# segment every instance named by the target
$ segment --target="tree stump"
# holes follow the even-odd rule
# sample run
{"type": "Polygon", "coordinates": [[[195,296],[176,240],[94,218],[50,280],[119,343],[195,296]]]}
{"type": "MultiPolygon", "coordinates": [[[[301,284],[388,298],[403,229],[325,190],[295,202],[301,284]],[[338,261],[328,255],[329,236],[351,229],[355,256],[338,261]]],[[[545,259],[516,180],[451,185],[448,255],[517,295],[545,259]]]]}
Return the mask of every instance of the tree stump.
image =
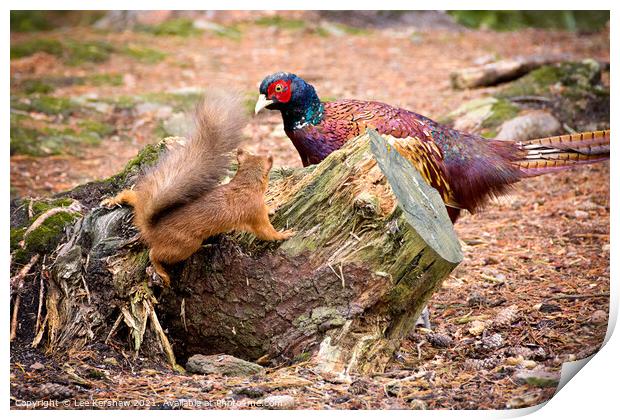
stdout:
{"type": "Polygon", "coordinates": [[[128,207],[109,210],[93,206],[106,194],[112,194],[134,182],[140,169],[154,160],[160,147],[152,147],[131,162],[123,173],[104,181],[87,184],[64,195],[78,200],[86,210],[84,217],[69,225],[64,243],[48,250],[54,262],[47,293],[45,320],[35,334],[39,341],[46,328],[48,351],[63,351],[96,342],[127,339],[134,350],[148,356],[163,355],[175,366],[175,355],[183,359],[195,353],[210,354],[225,353],[264,364],[312,360],[324,374],[345,381],[350,373],[381,372],[414,324],[431,295],[463,257],[457,239],[440,196],[389,143],[389,141],[370,130],[324,160],[321,164],[305,168],[273,170],[266,201],[274,211],[272,222],[277,229],[290,228],[298,233],[283,243],[263,242],[246,233],[233,233],[208,239],[199,252],[171,269],[172,286],[164,291],[154,285],[149,272],[148,250],[137,239],[128,207]]]}

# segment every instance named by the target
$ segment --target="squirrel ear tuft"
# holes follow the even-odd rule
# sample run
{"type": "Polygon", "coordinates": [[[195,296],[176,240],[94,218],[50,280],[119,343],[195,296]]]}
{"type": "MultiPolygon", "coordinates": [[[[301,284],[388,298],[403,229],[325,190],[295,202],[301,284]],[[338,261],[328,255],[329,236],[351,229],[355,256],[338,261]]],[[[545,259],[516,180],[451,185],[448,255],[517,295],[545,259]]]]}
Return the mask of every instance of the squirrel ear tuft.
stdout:
{"type": "Polygon", "coordinates": [[[273,166],[273,157],[270,153],[267,157],[268,168],[268,172],[273,166]]]}

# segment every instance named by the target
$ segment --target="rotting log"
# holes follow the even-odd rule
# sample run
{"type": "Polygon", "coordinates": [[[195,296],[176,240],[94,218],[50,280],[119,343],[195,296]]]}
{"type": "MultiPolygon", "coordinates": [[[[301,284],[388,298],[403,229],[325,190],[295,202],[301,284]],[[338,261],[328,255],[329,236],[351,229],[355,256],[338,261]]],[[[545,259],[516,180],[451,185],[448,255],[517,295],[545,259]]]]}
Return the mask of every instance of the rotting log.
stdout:
{"type": "Polygon", "coordinates": [[[517,57],[493,62],[478,66],[465,68],[454,71],[450,76],[453,89],[464,89],[495,85],[513,80],[518,78],[537,68],[547,65],[566,61],[567,57],[563,55],[551,55],[549,56],[535,56],[517,57]]]}
{"type": "Polygon", "coordinates": [[[149,356],[163,355],[176,367],[175,355],[183,359],[195,353],[210,354],[223,353],[271,364],[311,359],[326,376],[346,380],[350,373],[381,372],[405,335],[410,331],[430,296],[462,259],[461,250],[441,198],[403,157],[375,132],[370,130],[314,167],[274,170],[266,199],[274,214],[272,221],[276,229],[295,229],[298,234],[283,243],[263,242],[246,233],[233,233],[208,239],[202,249],[185,262],[171,268],[172,287],[162,290],[153,283],[146,249],[137,239],[128,207],[109,210],[92,206],[105,194],[111,194],[134,183],[143,162],[133,160],[124,173],[110,179],[80,187],[67,194],[82,203],[85,215],[71,225],[64,241],[53,253],[54,262],[47,288],[46,316],[36,336],[47,330],[47,350],[58,352],[108,340],[125,341],[137,352],[149,356]]]}

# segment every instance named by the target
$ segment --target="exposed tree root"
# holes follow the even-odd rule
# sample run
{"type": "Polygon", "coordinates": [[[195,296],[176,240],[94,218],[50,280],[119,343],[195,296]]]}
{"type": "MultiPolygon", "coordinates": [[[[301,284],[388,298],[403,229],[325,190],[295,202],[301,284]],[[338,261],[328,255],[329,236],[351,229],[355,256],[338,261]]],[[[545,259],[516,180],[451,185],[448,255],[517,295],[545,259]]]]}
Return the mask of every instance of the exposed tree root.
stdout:
{"type": "Polygon", "coordinates": [[[29,262],[19,271],[17,275],[12,278],[10,282],[11,288],[11,293],[16,295],[15,297],[11,321],[10,334],[10,341],[12,341],[16,338],[18,321],[18,317],[21,300],[20,292],[24,285],[25,278],[40,257],[40,254],[36,254],[31,257],[29,262]]]}

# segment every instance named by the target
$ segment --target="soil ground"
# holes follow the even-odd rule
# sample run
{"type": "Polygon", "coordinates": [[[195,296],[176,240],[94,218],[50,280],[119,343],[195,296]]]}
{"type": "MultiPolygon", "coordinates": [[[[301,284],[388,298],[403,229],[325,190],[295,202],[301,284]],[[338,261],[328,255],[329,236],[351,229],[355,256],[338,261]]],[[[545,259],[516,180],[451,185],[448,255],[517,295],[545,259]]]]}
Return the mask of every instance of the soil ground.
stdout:
{"type": "MultiPolygon", "coordinates": [[[[403,344],[385,375],[357,378],[352,385],[326,382],[306,363],[268,370],[266,375],[239,379],[173,373],[131,354],[118,342],[61,359],[26,348],[26,343],[19,339],[13,344],[11,364],[11,405],[32,399],[70,401],[59,406],[81,408],[78,401],[107,399],[145,401],[159,409],[174,401],[191,409],[193,401],[212,401],[212,408],[245,408],[266,395],[289,395],[295,398],[295,408],[379,408],[480,409],[530,406],[551,398],[555,388],[516,382],[514,371],[524,369],[558,372],[562,362],[582,358],[596,352],[605,336],[609,298],[609,165],[605,163],[526,180],[517,185],[511,194],[489,205],[482,213],[464,216],[455,227],[463,243],[465,259],[430,301],[433,334],[418,328],[403,344]],[[507,327],[475,331],[477,326],[511,307],[507,327]],[[118,365],[102,359],[113,354],[118,365]]],[[[233,38],[207,32],[188,37],[162,36],[130,31],[108,33],[86,28],[69,28],[42,34],[11,34],[11,44],[42,38],[56,39],[104,40],[114,45],[146,45],[167,55],[157,63],[146,63],[124,54],[112,54],[107,61],[69,66],[56,56],[43,53],[11,61],[12,93],[19,94],[19,85],[25,78],[80,77],[91,74],[120,74],[123,82],[116,85],[74,85],[55,88],[54,97],[88,97],[95,101],[215,86],[247,95],[250,106],[262,77],[280,69],[295,72],[314,85],[323,98],[354,98],[384,101],[437,119],[468,100],[490,94],[495,88],[455,91],[450,88],[449,72],[488,57],[559,53],[578,59],[609,60],[609,31],[587,34],[534,30],[504,33],[407,26],[364,29],[358,33],[323,34],[310,18],[303,27],[289,28],[279,24],[267,25],[245,20],[233,22],[240,35],[233,38]]],[[[158,141],[159,116],[120,111],[116,106],[103,117],[115,130],[102,138],[98,145],[80,148],[76,153],[42,157],[14,154],[11,158],[11,187],[15,196],[44,196],[118,172],[143,145],[158,141]]],[[[249,149],[273,154],[276,166],[300,166],[299,158],[283,131],[278,113],[264,113],[252,119],[245,132],[249,149]]],[[[31,116],[50,124],[57,122],[56,117],[34,112],[31,116]]]]}

